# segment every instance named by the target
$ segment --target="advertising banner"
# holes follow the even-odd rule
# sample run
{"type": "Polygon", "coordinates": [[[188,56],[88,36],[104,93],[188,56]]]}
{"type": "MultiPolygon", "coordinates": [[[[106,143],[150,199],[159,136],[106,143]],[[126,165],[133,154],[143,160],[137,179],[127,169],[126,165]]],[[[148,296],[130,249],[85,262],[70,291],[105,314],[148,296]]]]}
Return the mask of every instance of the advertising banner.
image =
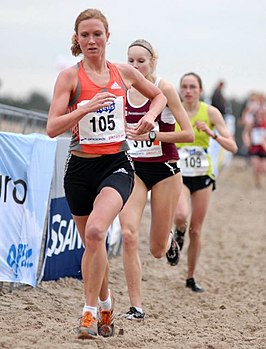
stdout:
{"type": "Polygon", "coordinates": [[[23,135],[4,132],[0,132],[0,281],[24,283],[32,286],[36,286],[38,268],[41,246],[51,184],[54,168],[54,163],[56,147],[56,141],[46,136],[38,134],[23,135]]]}
{"type": "Polygon", "coordinates": [[[75,224],[72,218],[71,213],[66,200],[63,186],[63,182],[65,162],[68,155],[69,138],[57,138],[57,146],[54,172],[51,189],[51,200],[48,215],[48,220],[44,259],[41,278],[42,281],[57,280],[63,277],[68,277],[81,278],[81,259],[83,254],[84,248],[75,224]]]}

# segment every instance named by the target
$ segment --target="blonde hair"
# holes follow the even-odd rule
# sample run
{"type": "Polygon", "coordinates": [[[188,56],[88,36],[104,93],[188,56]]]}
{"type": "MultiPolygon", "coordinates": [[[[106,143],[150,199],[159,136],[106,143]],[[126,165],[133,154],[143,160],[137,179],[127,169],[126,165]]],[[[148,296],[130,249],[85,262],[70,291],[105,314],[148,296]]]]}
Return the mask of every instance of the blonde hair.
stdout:
{"type": "Polygon", "coordinates": [[[147,75],[148,80],[154,82],[156,78],[154,73],[155,73],[158,57],[158,56],[153,47],[149,42],[143,39],[137,39],[129,45],[128,50],[133,47],[136,46],[142,47],[148,51],[151,57],[151,62],[152,70],[151,75],[150,73],[148,77],[147,75]]]}
{"type": "Polygon", "coordinates": [[[135,46],[139,46],[145,48],[151,55],[153,57],[155,56],[155,52],[151,44],[147,41],[143,39],[138,39],[134,41],[127,47],[129,48],[135,46]]]}
{"type": "Polygon", "coordinates": [[[106,18],[99,9],[88,9],[81,12],[76,19],[74,29],[75,32],[72,37],[72,42],[71,51],[73,56],[77,56],[81,54],[82,52],[80,48],[79,44],[76,38],[76,37],[78,33],[78,28],[80,23],[85,20],[92,19],[96,19],[100,20],[103,24],[106,32],[106,35],[109,31],[109,27],[108,22],[106,18]]]}

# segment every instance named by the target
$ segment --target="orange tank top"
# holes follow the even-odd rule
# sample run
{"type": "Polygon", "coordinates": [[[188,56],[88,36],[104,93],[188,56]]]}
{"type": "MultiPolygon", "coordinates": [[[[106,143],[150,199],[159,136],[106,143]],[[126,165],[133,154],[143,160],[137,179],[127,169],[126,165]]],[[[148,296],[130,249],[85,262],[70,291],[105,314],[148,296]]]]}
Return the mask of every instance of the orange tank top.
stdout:
{"type": "Polygon", "coordinates": [[[77,64],[78,74],[78,84],[70,99],[68,107],[68,113],[78,108],[78,104],[91,99],[99,92],[109,92],[115,94],[118,98],[106,108],[100,109],[97,112],[88,114],[84,117],[71,129],[72,135],[69,150],[76,150],[90,154],[113,154],[128,150],[128,146],[125,137],[125,124],[126,86],[117,67],[115,65],[108,62],[107,63],[109,69],[110,79],[105,87],[98,86],[89,78],[84,69],[82,61],[77,64]]]}

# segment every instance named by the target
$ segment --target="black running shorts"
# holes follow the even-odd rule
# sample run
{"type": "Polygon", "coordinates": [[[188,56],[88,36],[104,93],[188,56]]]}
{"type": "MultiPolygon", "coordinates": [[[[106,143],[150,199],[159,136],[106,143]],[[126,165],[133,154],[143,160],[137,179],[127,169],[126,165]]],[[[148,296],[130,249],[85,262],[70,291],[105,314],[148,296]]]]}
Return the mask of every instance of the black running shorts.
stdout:
{"type": "Polygon", "coordinates": [[[203,189],[211,185],[213,186],[213,190],[215,190],[216,185],[215,180],[210,177],[206,175],[204,176],[199,176],[193,177],[183,176],[183,184],[187,186],[191,193],[191,194],[196,191],[203,189]]]}
{"type": "Polygon", "coordinates": [[[123,201],[123,205],[125,204],[133,189],[134,183],[134,170],[132,161],[127,153],[121,151],[120,153],[108,155],[104,155],[96,158],[86,158],[80,157],[70,154],[66,161],[65,167],[64,186],[66,197],[71,213],[74,215],[80,216],[89,215],[93,208],[93,204],[96,197],[103,187],[111,187],[118,191],[121,196],[123,201]]]}
{"type": "Polygon", "coordinates": [[[134,165],[136,174],[144,183],[148,190],[150,190],[154,185],[163,180],[180,172],[180,168],[177,166],[177,162],[172,163],[160,162],[142,162],[134,161],[134,165]]]}

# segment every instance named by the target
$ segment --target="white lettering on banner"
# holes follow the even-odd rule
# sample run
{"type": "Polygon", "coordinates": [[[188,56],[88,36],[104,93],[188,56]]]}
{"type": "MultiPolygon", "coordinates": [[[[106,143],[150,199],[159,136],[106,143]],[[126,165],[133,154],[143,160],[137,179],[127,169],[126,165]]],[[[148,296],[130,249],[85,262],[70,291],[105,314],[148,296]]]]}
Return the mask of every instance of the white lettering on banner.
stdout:
{"type": "Polygon", "coordinates": [[[14,181],[12,181],[11,177],[7,176],[4,176],[0,175],[0,199],[2,199],[4,203],[11,199],[8,195],[8,187],[10,186],[13,188],[12,193],[12,197],[14,201],[18,204],[22,204],[25,202],[27,194],[27,185],[25,181],[21,179],[18,179],[14,181]]]}
{"type": "Polygon", "coordinates": [[[47,257],[51,257],[53,254],[58,255],[63,252],[64,252],[66,248],[70,251],[76,248],[81,249],[83,245],[81,240],[76,226],[74,223],[73,219],[68,221],[61,218],[63,217],[59,214],[57,214],[52,217],[52,224],[51,235],[50,239],[52,242],[49,248],[48,246],[47,257]]]}

